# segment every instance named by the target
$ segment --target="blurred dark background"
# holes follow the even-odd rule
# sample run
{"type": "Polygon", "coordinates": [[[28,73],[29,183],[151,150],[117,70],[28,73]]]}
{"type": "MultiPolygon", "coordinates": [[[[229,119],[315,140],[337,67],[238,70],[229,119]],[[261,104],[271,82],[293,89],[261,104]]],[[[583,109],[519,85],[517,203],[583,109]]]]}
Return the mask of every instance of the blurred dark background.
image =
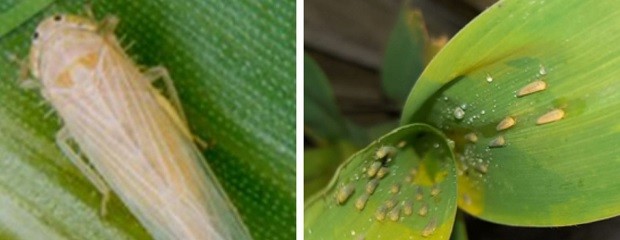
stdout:
{"type": "MultiPolygon", "coordinates": [[[[389,100],[384,94],[381,88],[380,70],[386,43],[396,21],[398,12],[403,5],[403,0],[304,0],[305,53],[317,62],[329,79],[340,112],[348,119],[362,127],[367,127],[386,122],[398,120],[402,106],[389,100]]],[[[537,228],[514,227],[495,224],[467,216],[465,217],[469,239],[478,240],[504,239],[509,240],[550,239],[564,239],[571,240],[590,239],[611,240],[620,239],[620,218],[614,218],[597,222],[569,227],[537,228]]],[[[410,4],[422,12],[430,37],[446,36],[450,38],[475,17],[496,1],[492,0],[412,0],[410,4]]]]}
{"type": "MultiPolygon", "coordinates": [[[[397,15],[403,4],[403,0],[306,0],[304,7],[305,43],[306,53],[316,60],[333,84],[335,96],[343,114],[362,126],[369,125],[399,117],[401,106],[394,106],[386,97],[382,95],[379,70],[383,57],[384,49],[391,31],[397,19],[397,15]]],[[[431,37],[438,37],[443,35],[451,37],[488,6],[495,2],[491,0],[413,0],[412,5],[422,11],[431,37]]]]}

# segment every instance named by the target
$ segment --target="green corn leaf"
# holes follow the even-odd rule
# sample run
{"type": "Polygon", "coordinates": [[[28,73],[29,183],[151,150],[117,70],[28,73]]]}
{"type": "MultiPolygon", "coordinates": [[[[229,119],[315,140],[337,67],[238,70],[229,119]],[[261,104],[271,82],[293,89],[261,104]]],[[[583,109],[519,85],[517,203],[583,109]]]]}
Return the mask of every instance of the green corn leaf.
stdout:
{"type": "Polygon", "coordinates": [[[28,1],[12,0],[4,0],[0,5],[0,26],[0,37],[12,30],[37,13],[46,7],[54,1],[52,0],[32,0],[28,1]]]}
{"type": "Polygon", "coordinates": [[[456,172],[452,152],[443,135],[427,125],[419,124],[412,124],[397,129],[386,135],[354,155],[341,166],[327,188],[307,201],[305,209],[304,233],[305,239],[415,239],[424,236],[434,239],[449,239],[456,211],[456,172]],[[370,195],[367,188],[374,182],[378,183],[370,195]],[[376,172],[372,173],[379,166],[383,166],[376,172]]]}
{"type": "Polygon", "coordinates": [[[327,146],[304,150],[304,197],[305,199],[311,196],[318,191],[324,188],[329,182],[333,174],[341,163],[348,157],[360,149],[347,141],[338,141],[327,146]]]}
{"type": "MultiPolygon", "coordinates": [[[[248,1],[231,2],[222,0],[161,1],[139,0],[135,1],[94,1],[93,10],[99,18],[109,14],[117,15],[121,21],[116,33],[125,39],[124,45],[134,44],[128,51],[139,64],[146,66],[162,65],[168,68],[174,80],[193,133],[214,144],[204,152],[206,158],[256,239],[292,239],[295,235],[295,9],[295,1],[264,2],[248,1]]],[[[10,54],[22,58],[27,56],[30,38],[36,26],[43,18],[59,12],[79,14],[87,1],[57,1],[32,18],[28,18],[50,1],[3,1],[0,6],[0,126],[0,239],[148,239],[149,235],[114,196],[105,217],[98,215],[101,197],[76,168],[62,155],[54,144],[53,137],[60,126],[57,117],[43,118],[51,107],[39,105],[43,100],[36,91],[26,91],[18,87],[19,64],[10,60],[10,54]],[[17,21],[12,25],[5,25],[6,20],[17,21]]]]}
{"type": "Polygon", "coordinates": [[[510,1],[499,1],[468,25],[435,57],[421,76],[407,101],[400,123],[426,122],[439,128],[456,143],[456,156],[460,173],[458,178],[459,206],[467,212],[486,220],[512,225],[539,226],[558,226],[578,224],[616,216],[620,213],[620,186],[616,183],[620,170],[620,126],[617,121],[620,117],[620,97],[619,90],[620,36],[620,1],[510,1]],[[517,97],[524,87],[536,81],[546,82],[546,89],[517,97]],[[554,118],[540,118],[556,108],[565,114],[559,121],[544,123],[554,118]],[[507,117],[513,117],[516,122],[513,127],[498,130],[499,123],[507,117]],[[499,136],[505,140],[504,146],[490,147],[499,136]]]}

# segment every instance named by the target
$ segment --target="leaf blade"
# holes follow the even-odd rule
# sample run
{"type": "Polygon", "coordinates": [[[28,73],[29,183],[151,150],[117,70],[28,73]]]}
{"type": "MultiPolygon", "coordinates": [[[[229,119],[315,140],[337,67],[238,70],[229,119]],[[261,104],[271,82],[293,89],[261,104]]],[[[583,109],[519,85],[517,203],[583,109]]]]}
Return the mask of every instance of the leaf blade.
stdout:
{"type": "Polygon", "coordinates": [[[426,235],[432,239],[449,239],[456,211],[456,174],[450,150],[442,135],[426,125],[420,124],[412,124],[394,130],[354,155],[339,168],[330,185],[306,202],[304,221],[304,234],[306,239],[328,239],[358,237],[372,238],[383,237],[390,239],[414,238],[426,235]],[[369,197],[362,210],[357,206],[359,199],[367,193],[366,187],[373,178],[367,176],[367,169],[375,161],[376,152],[384,146],[397,146],[401,145],[393,157],[388,166],[390,172],[384,179],[380,180],[377,188],[369,197]],[[348,186],[355,186],[355,191],[342,202],[340,194],[348,186]],[[375,215],[390,200],[395,200],[396,206],[386,208],[381,219],[375,215]],[[396,209],[397,220],[390,220],[391,216],[387,211],[392,211],[396,209]],[[412,203],[411,212],[405,215],[406,202],[412,203]],[[417,169],[417,174],[411,175],[411,169],[417,169]],[[396,183],[399,187],[396,191],[392,189],[396,183]],[[422,191],[420,198],[417,198],[418,191],[422,191]],[[399,144],[404,141],[405,145],[399,144]],[[407,180],[408,175],[411,179],[407,180]]]}
{"type": "Polygon", "coordinates": [[[550,2],[534,1],[529,4],[520,4],[516,1],[501,1],[471,23],[442,50],[423,73],[406,105],[401,124],[416,121],[428,122],[442,129],[457,142],[457,148],[464,160],[460,168],[468,168],[473,177],[459,177],[459,206],[469,213],[487,220],[512,225],[539,226],[563,226],[593,221],[618,215],[620,210],[616,203],[620,198],[620,189],[607,181],[617,174],[619,149],[613,147],[618,129],[614,122],[620,115],[607,110],[620,107],[620,96],[608,90],[619,84],[616,78],[618,71],[611,66],[620,60],[620,50],[614,43],[618,37],[607,34],[619,30],[616,23],[620,22],[620,15],[613,11],[617,3],[597,3],[584,9],[581,1],[550,2]],[[515,96],[516,92],[530,82],[541,79],[549,84],[545,90],[523,97],[515,96]],[[561,121],[541,125],[537,123],[537,118],[554,109],[562,109],[567,114],[561,121]],[[516,118],[516,126],[497,132],[496,127],[501,120],[509,116],[516,118]],[[506,145],[500,148],[490,148],[488,143],[498,136],[505,137],[506,145]],[[479,137],[476,143],[468,142],[463,135],[473,132],[479,137]],[[456,108],[466,109],[464,117],[458,120],[453,113],[456,108]],[[489,168],[482,173],[474,168],[489,168]],[[481,159],[483,165],[476,164],[477,159],[481,159]]]}
{"type": "Polygon", "coordinates": [[[0,37],[4,36],[4,35],[17,27],[25,21],[30,18],[38,12],[42,10],[54,1],[52,0],[33,0],[31,1],[3,1],[0,5],[0,20],[3,24],[0,27],[0,37]]]}

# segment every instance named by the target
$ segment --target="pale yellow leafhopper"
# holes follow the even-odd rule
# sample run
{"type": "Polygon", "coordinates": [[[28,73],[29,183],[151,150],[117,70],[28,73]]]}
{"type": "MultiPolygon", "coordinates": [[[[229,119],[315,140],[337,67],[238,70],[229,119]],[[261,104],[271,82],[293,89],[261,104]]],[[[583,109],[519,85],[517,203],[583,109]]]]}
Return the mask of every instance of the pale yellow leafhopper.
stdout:
{"type": "Polygon", "coordinates": [[[99,23],[88,18],[69,15],[55,15],[41,22],[34,33],[30,56],[30,70],[39,85],[44,98],[49,101],[63,121],[64,126],[57,134],[57,143],[63,152],[103,194],[105,203],[110,189],[114,191],[151,234],[157,239],[251,239],[249,233],[215,177],[194,144],[174,89],[166,70],[160,66],[142,72],[128,56],[119,43],[113,31],[118,21],[112,16],[99,23]],[[155,79],[164,79],[171,102],[151,85],[155,79]],[[69,143],[71,139],[79,148],[79,152],[69,143]]]}

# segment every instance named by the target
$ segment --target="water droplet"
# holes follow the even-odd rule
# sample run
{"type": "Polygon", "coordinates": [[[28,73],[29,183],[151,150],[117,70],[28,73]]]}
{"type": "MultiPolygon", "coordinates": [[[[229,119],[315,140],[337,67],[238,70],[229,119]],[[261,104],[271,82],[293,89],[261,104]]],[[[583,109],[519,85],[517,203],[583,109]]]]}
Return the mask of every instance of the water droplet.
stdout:
{"type": "Polygon", "coordinates": [[[365,193],[358,197],[355,203],[355,205],[356,209],[360,210],[360,211],[364,209],[365,206],[367,201],[368,201],[369,195],[368,193],[365,193]]]}
{"type": "Polygon", "coordinates": [[[392,221],[398,221],[400,217],[400,208],[398,207],[396,207],[394,208],[388,212],[388,218],[392,221]]]}
{"type": "Polygon", "coordinates": [[[539,125],[545,124],[561,120],[564,117],[565,113],[562,109],[554,109],[546,113],[537,119],[536,124],[539,125]]]}
{"type": "Polygon", "coordinates": [[[367,171],[367,175],[370,177],[374,177],[377,173],[380,168],[381,168],[382,164],[380,161],[374,161],[368,169],[367,171]]]}
{"type": "Polygon", "coordinates": [[[520,89],[517,93],[516,96],[519,97],[525,96],[533,93],[541,91],[546,89],[547,85],[544,81],[540,80],[538,80],[528,84],[520,89]]]}
{"type": "Polygon", "coordinates": [[[395,194],[399,192],[400,188],[400,184],[396,183],[392,185],[390,189],[390,193],[395,194]]]}
{"type": "Polygon", "coordinates": [[[423,203],[423,205],[421,207],[418,211],[418,215],[419,215],[423,217],[427,215],[428,211],[428,205],[427,203],[423,203]]]}
{"type": "Polygon", "coordinates": [[[370,194],[374,193],[374,192],[377,187],[379,183],[379,180],[377,179],[371,179],[366,185],[366,193],[370,194]]]}
{"type": "Polygon", "coordinates": [[[427,224],[423,230],[421,234],[424,237],[428,237],[433,234],[436,229],[437,225],[437,220],[436,218],[432,218],[427,224]]]}
{"type": "Polygon", "coordinates": [[[386,167],[381,167],[378,171],[376,175],[377,177],[377,178],[381,179],[386,176],[389,172],[389,169],[386,167]]]}
{"type": "Polygon", "coordinates": [[[407,216],[409,216],[413,214],[413,202],[409,200],[403,202],[403,213],[407,216]]]}
{"type": "Polygon", "coordinates": [[[476,134],[472,132],[473,133],[469,133],[465,135],[464,134],[464,138],[468,141],[472,143],[476,143],[478,140],[478,138],[476,134]]]}
{"type": "Polygon", "coordinates": [[[546,68],[541,64],[539,66],[539,74],[543,76],[547,74],[546,68]]]}
{"type": "Polygon", "coordinates": [[[498,131],[501,131],[509,128],[515,125],[516,123],[516,122],[515,118],[509,116],[507,117],[506,117],[501,121],[500,122],[496,127],[497,132],[498,131]]]}
{"type": "Polygon", "coordinates": [[[480,114],[481,113],[483,115],[487,112],[485,110],[481,110],[480,114]]]}
{"type": "Polygon", "coordinates": [[[352,195],[355,190],[355,188],[354,184],[348,184],[346,185],[341,187],[338,192],[336,196],[337,203],[342,205],[343,204],[347,201],[348,198],[352,195]]]}
{"type": "Polygon", "coordinates": [[[462,108],[458,107],[456,107],[453,112],[455,118],[459,120],[463,119],[463,118],[465,114],[464,110],[462,108]]]}
{"type": "Polygon", "coordinates": [[[486,81],[489,83],[491,83],[493,80],[492,76],[488,73],[486,75],[486,81]]]}
{"type": "Polygon", "coordinates": [[[505,144],[506,143],[504,137],[502,136],[498,136],[490,141],[488,146],[492,148],[496,148],[503,147],[505,144]]]}

